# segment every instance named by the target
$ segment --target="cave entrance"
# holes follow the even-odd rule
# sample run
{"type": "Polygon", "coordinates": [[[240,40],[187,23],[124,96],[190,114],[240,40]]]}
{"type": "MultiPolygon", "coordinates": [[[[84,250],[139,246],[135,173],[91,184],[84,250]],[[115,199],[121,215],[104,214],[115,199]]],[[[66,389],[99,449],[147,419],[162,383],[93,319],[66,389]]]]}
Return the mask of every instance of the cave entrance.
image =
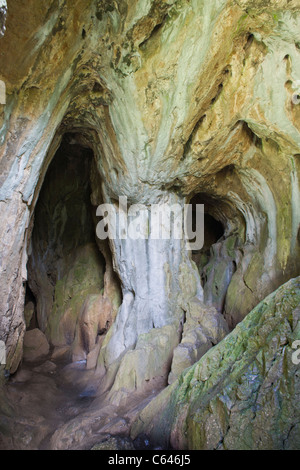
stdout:
{"type": "Polygon", "coordinates": [[[230,282],[237,266],[236,255],[235,249],[238,243],[238,238],[234,231],[227,203],[214,196],[204,193],[199,193],[192,198],[190,202],[194,207],[197,204],[204,204],[204,244],[201,250],[193,251],[192,258],[198,267],[204,294],[204,302],[215,307],[221,313],[223,314],[226,295],[230,282]]]}
{"type": "Polygon", "coordinates": [[[26,330],[29,331],[33,329],[38,328],[37,314],[36,303],[36,299],[29,286],[29,282],[26,282],[25,289],[25,298],[24,317],[26,326],[26,330]]]}
{"type": "Polygon", "coordinates": [[[35,345],[34,331],[40,339],[42,333],[49,346],[49,351],[56,358],[63,358],[68,361],[85,363],[90,368],[95,366],[102,341],[112,322],[114,307],[110,298],[105,295],[105,275],[110,256],[109,248],[101,249],[96,238],[95,229],[96,222],[94,218],[96,211],[91,202],[91,174],[94,156],[91,150],[74,142],[70,135],[66,135],[49,166],[42,185],[34,214],[34,220],[27,266],[28,278],[24,313],[28,330],[25,335],[24,344],[24,359],[38,359],[45,349],[41,348],[33,353],[35,345]]]}
{"type": "MultiPolygon", "coordinates": [[[[208,263],[211,255],[211,247],[216,243],[223,237],[225,232],[223,224],[220,220],[217,220],[216,216],[212,215],[215,211],[217,203],[205,194],[198,194],[192,198],[190,202],[193,208],[193,215],[194,217],[196,213],[195,206],[198,204],[204,204],[204,244],[201,250],[196,250],[192,252],[192,258],[195,262],[200,270],[208,263]]],[[[196,224],[193,217],[193,226],[196,224]]]]}

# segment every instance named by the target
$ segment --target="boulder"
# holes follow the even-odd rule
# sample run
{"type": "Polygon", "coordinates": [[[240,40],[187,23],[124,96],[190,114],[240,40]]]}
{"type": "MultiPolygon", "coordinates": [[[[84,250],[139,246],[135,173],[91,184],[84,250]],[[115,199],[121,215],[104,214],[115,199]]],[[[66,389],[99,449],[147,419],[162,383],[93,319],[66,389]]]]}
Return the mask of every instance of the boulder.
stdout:
{"type": "Polygon", "coordinates": [[[171,371],[168,379],[169,385],[178,378],[182,371],[196,362],[213,346],[220,342],[229,332],[228,326],[224,318],[214,307],[206,305],[194,296],[187,304],[186,320],[184,324],[182,338],[180,344],[175,348],[173,358],[171,371]]]}
{"type": "Polygon", "coordinates": [[[24,347],[23,356],[25,361],[31,362],[38,361],[48,355],[50,350],[48,341],[47,341],[46,337],[42,331],[37,328],[32,330],[27,331],[24,336],[24,347]]]}

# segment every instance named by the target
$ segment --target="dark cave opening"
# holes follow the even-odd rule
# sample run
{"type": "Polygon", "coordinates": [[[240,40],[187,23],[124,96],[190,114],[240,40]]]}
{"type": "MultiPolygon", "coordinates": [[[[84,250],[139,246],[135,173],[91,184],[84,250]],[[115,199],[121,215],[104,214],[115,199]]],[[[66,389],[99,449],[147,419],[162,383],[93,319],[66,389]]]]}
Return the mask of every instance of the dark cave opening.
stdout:
{"type": "Polygon", "coordinates": [[[61,350],[65,352],[69,361],[79,360],[86,361],[89,354],[101,339],[102,341],[112,321],[108,300],[104,297],[106,265],[110,254],[108,246],[104,255],[96,239],[96,211],[91,202],[91,170],[94,156],[91,150],[76,143],[66,135],[51,162],[46,173],[36,205],[27,266],[28,276],[24,314],[31,315],[31,319],[26,321],[27,331],[38,329],[44,334],[52,351],[61,350]]]}
{"type": "MultiPolygon", "coordinates": [[[[220,313],[224,313],[224,308],[227,291],[233,275],[237,269],[236,248],[239,243],[239,238],[227,202],[215,196],[204,193],[199,193],[191,199],[190,204],[194,205],[199,204],[204,204],[204,244],[202,249],[192,252],[192,259],[196,264],[198,268],[203,289],[204,302],[208,305],[214,306],[220,313]]],[[[235,217],[235,224],[240,224],[239,219],[235,217]]]]}
{"type": "Polygon", "coordinates": [[[224,236],[225,230],[222,222],[216,218],[212,214],[212,210],[213,204],[219,204],[211,199],[205,195],[201,194],[198,194],[191,199],[190,203],[193,207],[193,230],[196,224],[194,220],[195,214],[195,206],[198,204],[204,204],[204,242],[203,246],[200,250],[196,250],[192,252],[192,258],[198,266],[202,266],[208,263],[211,255],[211,247],[216,243],[224,236]]]}
{"type": "Polygon", "coordinates": [[[29,282],[26,282],[25,289],[25,298],[24,317],[26,325],[26,330],[29,331],[32,329],[39,328],[37,318],[36,299],[34,295],[29,286],[29,282]]]}
{"type": "Polygon", "coordinates": [[[65,135],[46,172],[35,207],[31,224],[32,230],[28,246],[27,279],[25,286],[24,319],[26,326],[23,342],[23,356],[18,368],[9,378],[8,387],[15,402],[21,404],[20,413],[33,416],[43,420],[42,430],[36,434],[40,449],[49,448],[51,435],[61,426],[84,412],[93,403],[99,382],[97,374],[98,359],[104,339],[113,322],[122,297],[119,279],[113,270],[112,255],[107,241],[99,241],[96,236],[96,204],[102,203],[102,194],[98,191],[101,182],[95,169],[94,153],[89,149],[79,144],[77,139],[65,135]],[[43,428],[48,429],[43,435],[43,428]]]}

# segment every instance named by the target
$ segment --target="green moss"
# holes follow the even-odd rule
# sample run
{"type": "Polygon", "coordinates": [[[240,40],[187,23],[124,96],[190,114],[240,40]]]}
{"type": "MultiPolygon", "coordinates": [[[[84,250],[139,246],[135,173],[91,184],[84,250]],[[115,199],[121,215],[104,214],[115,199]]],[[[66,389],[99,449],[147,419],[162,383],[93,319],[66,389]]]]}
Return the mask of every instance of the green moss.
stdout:
{"type": "Polygon", "coordinates": [[[246,13],[244,13],[240,18],[238,21],[236,29],[234,33],[234,36],[236,36],[240,35],[241,32],[247,31],[248,25],[246,24],[246,20],[249,19],[249,15],[246,13]]]}
{"type": "Polygon", "coordinates": [[[300,278],[296,278],[284,285],[258,305],[224,340],[205,354],[199,362],[183,373],[179,380],[175,382],[167,395],[167,391],[163,392],[167,400],[158,399],[161,408],[157,409],[155,400],[141,414],[139,426],[136,422],[133,428],[135,433],[151,431],[150,438],[166,440],[166,436],[161,436],[159,431],[161,425],[169,437],[173,435],[173,442],[179,443],[181,449],[273,449],[296,446],[300,439],[300,434],[293,439],[288,438],[291,429],[298,427],[294,424],[299,419],[300,411],[295,389],[297,385],[296,366],[292,364],[290,343],[299,333],[300,278]],[[147,430],[140,424],[146,418],[147,430]],[[154,414],[150,417],[148,413],[155,410],[154,414]],[[293,331],[290,326],[291,322],[294,326],[293,331]]]}
{"type": "Polygon", "coordinates": [[[226,250],[227,253],[230,258],[235,259],[236,255],[237,237],[235,236],[231,236],[227,238],[226,238],[225,242],[226,250]]]}

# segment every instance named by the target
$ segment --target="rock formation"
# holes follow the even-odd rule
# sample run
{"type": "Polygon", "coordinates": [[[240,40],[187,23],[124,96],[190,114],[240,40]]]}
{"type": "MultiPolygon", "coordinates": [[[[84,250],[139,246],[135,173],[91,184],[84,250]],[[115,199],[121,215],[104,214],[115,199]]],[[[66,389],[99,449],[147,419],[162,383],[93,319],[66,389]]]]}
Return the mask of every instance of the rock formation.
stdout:
{"type": "MultiPolygon", "coordinates": [[[[263,344],[251,321],[264,322],[264,312],[257,305],[277,288],[300,274],[300,192],[299,188],[300,154],[300,0],[137,0],[9,1],[0,0],[0,80],[5,86],[5,100],[0,100],[1,221],[0,226],[1,294],[0,317],[0,340],[5,342],[7,359],[0,376],[18,374],[22,365],[25,336],[38,328],[49,344],[51,357],[82,364],[100,395],[105,393],[110,406],[125,406],[134,393],[143,397],[152,389],[179,390],[204,363],[213,377],[219,361],[209,360],[231,347],[234,338],[238,345],[248,324],[257,336],[257,354],[273,357],[273,346],[263,344]],[[168,219],[168,207],[204,206],[204,246],[190,251],[186,240],[177,238],[174,226],[167,240],[150,237],[158,228],[139,218],[139,231],[148,232],[148,238],[127,238],[117,229],[115,238],[103,240],[96,236],[99,205],[109,204],[115,208],[116,222],[120,227],[126,198],[129,220],[135,220],[134,206],[149,211],[155,205],[165,224],[168,219]]],[[[192,434],[186,441],[174,423],[171,442],[173,446],[196,447],[223,447],[242,447],[237,437],[229,437],[224,425],[234,428],[233,417],[225,410],[221,438],[217,440],[216,424],[201,434],[189,413],[184,418],[192,434]]],[[[251,395],[271,373],[269,362],[245,392],[251,395]]],[[[217,395],[192,395],[188,400],[210,400],[213,408],[224,391],[220,389],[217,395]]],[[[277,437],[263,445],[284,447],[284,432],[271,426],[277,437]]],[[[287,442],[289,447],[297,447],[299,432],[294,423],[287,442]]],[[[84,445],[61,437],[68,432],[63,428],[56,433],[67,446],[84,445]]],[[[291,304],[298,299],[297,281],[291,281],[295,294],[288,289],[291,304]]],[[[89,427],[87,419],[72,424],[72,431],[89,427]]],[[[208,412],[203,404],[197,415],[202,424],[208,412]]],[[[255,448],[260,435],[256,433],[246,446],[255,448]]],[[[292,372],[285,372],[285,384],[292,387],[292,372]]],[[[236,378],[228,371],[228,382],[234,389],[236,378]]],[[[285,288],[273,295],[285,299],[285,288]]],[[[60,438],[53,438],[52,445],[57,446],[60,438]]],[[[252,417],[245,413],[245,426],[252,417]]],[[[284,394],[284,399],[293,401],[290,394],[284,394]]],[[[249,356],[245,364],[255,364],[249,356]]],[[[240,396],[233,406],[239,407],[240,396]]]]}
{"type": "Polygon", "coordinates": [[[293,362],[293,343],[299,336],[300,304],[300,278],[289,282],[259,304],[235,330],[221,343],[211,350],[195,365],[182,375],[178,381],[164,391],[145,408],[132,426],[132,438],[140,434],[148,434],[154,442],[179,449],[233,449],[238,450],[299,449],[300,444],[299,419],[299,366],[293,362]]]}

